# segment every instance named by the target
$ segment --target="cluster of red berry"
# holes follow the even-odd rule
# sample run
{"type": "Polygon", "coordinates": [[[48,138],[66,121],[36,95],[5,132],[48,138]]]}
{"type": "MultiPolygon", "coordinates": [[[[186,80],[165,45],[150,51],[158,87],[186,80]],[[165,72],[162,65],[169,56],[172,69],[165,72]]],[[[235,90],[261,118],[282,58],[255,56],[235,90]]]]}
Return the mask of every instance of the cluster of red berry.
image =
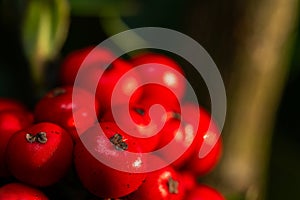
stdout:
{"type": "Polygon", "coordinates": [[[157,200],[224,200],[224,197],[211,187],[198,183],[198,178],[205,175],[213,169],[220,157],[222,145],[218,129],[209,113],[195,103],[183,101],[186,86],[183,70],[174,60],[164,55],[155,53],[143,53],[132,58],[128,61],[122,58],[115,59],[107,69],[103,68],[114,56],[110,51],[101,48],[87,48],[70,53],[62,63],[60,74],[63,85],[50,91],[37,102],[32,113],[19,102],[7,99],[0,99],[0,178],[13,177],[14,182],[3,185],[0,189],[0,199],[49,199],[38,188],[44,188],[59,182],[73,165],[81,185],[98,199],[157,200]],[[202,145],[212,146],[211,151],[203,158],[199,158],[199,152],[202,145]],[[74,84],[79,71],[87,78],[74,84]],[[164,106],[164,111],[160,112],[152,108],[155,103],[164,106]],[[168,144],[168,151],[158,151],[168,144]],[[96,85],[95,94],[89,89],[96,85]],[[165,166],[159,169],[151,170],[155,166],[165,166]],[[93,49],[93,55],[84,60],[93,49]],[[178,157],[178,152],[185,152],[178,157]],[[143,65],[142,71],[137,69],[143,65]],[[91,99],[95,106],[90,105],[91,99]]]}

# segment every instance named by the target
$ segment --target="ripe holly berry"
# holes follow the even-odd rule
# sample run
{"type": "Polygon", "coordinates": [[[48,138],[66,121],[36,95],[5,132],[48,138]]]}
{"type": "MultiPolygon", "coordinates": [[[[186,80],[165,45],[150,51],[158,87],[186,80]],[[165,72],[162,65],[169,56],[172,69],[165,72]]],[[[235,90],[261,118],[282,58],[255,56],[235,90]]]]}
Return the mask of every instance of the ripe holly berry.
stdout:
{"type": "MultiPolygon", "coordinates": [[[[199,149],[202,145],[203,139],[203,137],[206,133],[208,131],[209,125],[212,119],[209,113],[202,107],[194,103],[190,102],[186,102],[182,105],[182,109],[181,118],[183,121],[184,125],[190,125],[193,130],[196,131],[196,137],[193,143],[194,147],[199,149]]],[[[217,126],[214,123],[213,121],[213,126],[217,126]]]]}
{"type": "MultiPolygon", "coordinates": [[[[137,70],[142,80],[146,82],[151,81],[149,82],[155,83],[169,89],[177,95],[179,100],[182,98],[185,92],[186,82],[184,77],[179,75],[181,74],[184,75],[182,68],[172,59],[162,54],[152,53],[146,53],[135,56],[131,59],[131,63],[132,63],[134,67],[140,67],[138,66],[144,65],[143,67],[142,70],[137,70]],[[150,64],[146,65],[143,64],[150,64]],[[165,67],[161,66],[164,65],[165,67]]],[[[145,98],[150,97],[157,92],[152,90],[148,90],[142,94],[145,98]]]]}
{"type": "Polygon", "coordinates": [[[167,113],[168,112],[175,112],[180,113],[180,102],[171,90],[161,85],[157,84],[147,84],[142,86],[136,91],[142,90],[143,94],[141,98],[139,98],[139,99],[135,97],[135,92],[133,95],[134,99],[130,101],[130,105],[132,105],[137,104],[143,106],[145,110],[149,110],[151,106],[155,105],[156,104],[163,106],[167,113]]]}
{"type": "Polygon", "coordinates": [[[185,192],[186,193],[190,191],[195,188],[197,184],[196,179],[196,177],[191,172],[187,171],[181,171],[180,174],[181,178],[180,179],[182,180],[182,184],[185,192]]]}
{"type": "MultiPolygon", "coordinates": [[[[151,172],[147,173],[146,179],[140,187],[135,191],[127,196],[128,200],[135,200],[139,199],[148,200],[179,200],[183,199],[184,194],[184,190],[180,176],[170,165],[161,169],[151,172]]],[[[156,156],[151,157],[148,161],[156,164],[154,165],[159,165],[159,163],[165,164],[163,160],[156,156]]]]}
{"type": "Polygon", "coordinates": [[[66,131],[56,124],[44,122],[45,123],[39,123],[15,133],[10,140],[7,146],[6,157],[7,166],[14,177],[21,181],[34,186],[48,186],[53,184],[60,180],[65,174],[69,168],[72,162],[73,144],[71,137],[66,131]]]}
{"type": "MultiPolygon", "coordinates": [[[[187,170],[189,170],[196,175],[201,176],[203,176],[212,171],[217,164],[221,156],[222,150],[222,140],[219,138],[208,154],[203,158],[199,158],[199,152],[193,154],[184,167],[187,170]]],[[[216,137],[214,136],[210,136],[208,131],[207,138],[204,142],[208,145],[214,144],[213,143],[214,139],[208,138],[211,137],[216,137]]]]}
{"type": "Polygon", "coordinates": [[[160,124],[162,124],[165,116],[158,113],[154,113],[150,119],[149,111],[142,106],[136,105],[129,107],[129,117],[127,113],[128,106],[119,106],[112,108],[117,111],[117,115],[113,117],[112,111],[110,110],[104,113],[100,120],[101,121],[115,122],[119,127],[124,128],[125,135],[131,134],[131,136],[135,138],[136,141],[141,147],[142,152],[150,152],[156,149],[162,136],[168,137],[167,136],[171,130],[176,128],[171,120],[167,120],[165,126],[159,131],[160,124]]]}
{"type": "MultiPolygon", "coordinates": [[[[105,70],[104,66],[98,65],[92,65],[84,68],[82,72],[83,76],[82,75],[83,79],[79,79],[79,86],[89,90],[97,86],[96,92],[96,96],[100,103],[102,107],[108,109],[112,106],[123,104],[127,104],[132,94],[137,88],[140,83],[140,78],[139,76],[128,62],[120,58],[119,58],[112,62],[105,70]],[[103,75],[100,77],[101,73],[103,75]],[[111,96],[114,94],[116,96],[111,96]]],[[[142,90],[138,90],[132,98],[134,102],[136,100],[142,95],[142,90]]]]}
{"type": "MultiPolygon", "coordinates": [[[[191,153],[187,161],[183,167],[187,170],[189,170],[198,176],[202,176],[208,173],[215,167],[219,160],[221,156],[222,150],[222,142],[219,130],[213,119],[211,117],[204,109],[200,107],[200,112],[198,129],[196,137],[191,146],[191,153]],[[200,158],[199,155],[200,149],[205,147],[207,149],[211,149],[204,158],[200,158]],[[209,127],[209,125],[211,122],[213,126],[209,127]]],[[[187,114],[182,118],[192,125],[195,124],[194,119],[191,114],[196,108],[194,104],[186,104],[185,106],[186,112],[183,112],[183,114],[187,114]]]]}
{"type": "Polygon", "coordinates": [[[48,200],[48,198],[42,192],[35,188],[19,183],[10,183],[0,187],[0,199],[3,200],[48,200]]]}
{"type": "MultiPolygon", "coordinates": [[[[170,151],[162,151],[161,154],[162,157],[167,160],[174,157],[178,155],[178,152],[184,153],[171,164],[176,168],[180,168],[187,161],[194,151],[197,151],[196,146],[203,141],[202,136],[203,136],[202,129],[199,128],[199,115],[201,115],[201,123],[206,123],[207,120],[206,115],[203,118],[199,107],[194,104],[185,104],[187,103],[181,105],[181,114],[175,113],[170,117],[176,117],[177,123],[181,123],[179,128],[172,132],[172,138],[173,140],[170,147],[170,151]]],[[[159,145],[168,143],[162,138],[159,145]]]]}
{"type": "Polygon", "coordinates": [[[133,136],[137,137],[138,143],[142,146],[143,152],[150,152],[159,148],[170,142],[174,135],[173,133],[179,126],[178,120],[173,117],[174,113],[176,113],[176,117],[180,111],[180,107],[179,103],[173,93],[169,90],[160,85],[154,84],[141,86],[136,92],[155,89],[154,90],[159,92],[155,95],[147,98],[137,99],[134,92],[133,97],[135,100],[130,100],[129,105],[123,105],[115,106],[110,109],[106,110],[100,118],[101,121],[113,121],[117,123],[120,127],[124,128],[125,132],[130,132],[133,136]],[[163,107],[163,109],[158,109],[152,106],[156,105],[159,105],[163,107]],[[117,115],[113,117],[112,110],[114,110],[117,115]],[[159,141],[163,141],[160,146],[158,146],[159,141]],[[128,108],[129,110],[129,117],[128,114],[128,108]]]}
{"type": "Polygon", "coordinates": [[[171,162],[173,167],[178,168],[186,162],[186,161],[190,156],[192,152],[189,148],[196,133],[194,133],[192,129],[187,125],[183,125],[179,126],[180,122],[173,119],[173,123],[176,123],[175,126],[179,127],[176,129],[174,129],[170,132],[167,133],[169,134],[168,138],[162,136],[159,145],[160,149],[161,148],[167,144],[168,144],[168,149],[163,149],[165,150],[160,151],[160,154],[166,161],[171,162]]]}
{"type": "Polygon", "coordinates": [[[61,126],[70,133],[75,140],[79,138],[77,137],[97,121],[96,115],[97,116],[99,112],[99,106],[98,101],[95,101],[95,104],[91,104],[95,98],[92,94],[85,90],[80,88],[68,86],[64,86],[53,89],[49,92],[37,103],[34,111],[35,117],[37,122],[50,122],[55,123],[61,126]],[[74,100],[73,95],[73,91],[77,97],[74,100]],[[76,124],[74,121],[74,117],[76,117],[76,124]]]}
{"type": "Polygon", "coordinates": [[[77,143],[75,145],[74,157],[76,170],[79,177],[84,186],[92,193],[98,197],[107,198],[118,198],[126,195],[136,190],[142,183],[145,178],[143,171],[145,163],[143,158],[138,152],[131,156],[128,152],[137,152],[139,148],[138,144],[129,140],[126,140],[123,136],[121,132],[117,131],[110,127],[102,124],[102,128],[99,132],[99,125],[93,126],[81,136],[81,140],[77,143]]]}
{"type": "Polygon", "coordinates": [[[0,111],[7,110],[27,110],[27,108],[20,102],[16,100],[7,98],[0,98],[0,111]]]}
{"type": "Polygon", "coordinates": [[[64,59],[62,63],[60,72],[61,80],[64,85],[73,85],[76,78],[78,72],[81,66],[85,67],[88,66],[106,64],[113,56],[111,52],[106,49],[92,46],[81,49],[77,50],[76,50],[67,55],[65,59],[64,59]],[[87,56],[91,53],[92,49],[95,52],[89,56],[89,59],[85,60],[87,56]],[[85,65],[81,64],[85,61],[85,65]]]}
{"type": "MultiPolygon", "coordinates": [[[[161,152],[162,157],[167,160],[177,154],[177,152],[185,152],[176,160],[172,164],[175,168],[188,167],[197,175],[203,175],[209,172],[216,165],[221,153],[220,142],[219,142],[213,147],[211,152],[204,158],[199,158],[199,152],[203,145],[213,145],[216,141],[220,134],[215,124],[212,120],[212,126],[209,131],[209,125],[212,119],[210,115],[201,107],[193,103],[184,103],[181,107],[181,126],[174,134],[174,138],[172,146],[170,147],[171,151],[165,151],[161,152]]],[[[165,142],[162,139],[161,142],[165,142]]]]}
{"type": "MultiPolygon", "coordinates": [[[[115,136],[117,132],[117,134],[122,136],[122,140],[124,140],[126,144],[127,147],[129,146],[132,148],[126,148],[125,150],[126,150],[139,153],[142,152],[144,152],[147,147],[143,147],[139,142],[144,142],[143,144],[145,144],[145,142],[143,141],[137,139],[139,138],[136,138],[120,129],[116,123],[112,122],[100,122],[99,124],[103,131],[103,132],[107,138],[111,138],[115,136]],[[131,147],[135,147],[133,148],[131,147]]],[[[149,144],[150,146],[153,144],[149,144]]],[[[133,129],[132,131],[134,131],[133,129]]]]}
{"type": "Polygon", "coordinates": [[[24,110],[3,110],[1,111],[0,112],[0,177],[3,177],[11,175],[10,174],[5,165],[4,159],[7,146],[8,142],[15,132],[16,132],[25,128],[29,127],[33,122],[33,114],[24,110]]]}
{"type": "MultiPolygon", "coordinates": [[[[111,103],[111,99],[113,90],[116,89],[116,98],[114,98],[114,104],[127,104],[126,100],[129,99],[130,95],[136,88],[140,81],[139,75],[134,71],[129,72],[132,68],[131,64],[120,58],[116,58],[109,50],[97,47],[90,47],[75,51],[68,55],[64,61],[61,67],[61,77],[63,84],[73,85],[80,67],[82,67],[81,73],[79,80],[75,83],[79,86],[91,91],[98,85],[96,95],[100,102],[101,102],[102,108],[109,108],[111,103]],[[117,89],[115,88],[116,84],[119,80],[121,80],[120,85],[117,89]],[[124,78],[120,79],[125,75],[126,72],[129,75],[124,78]],[[99,78],[102,73],[101,79],[99,78]]],[[[136,98],[138,98],[141,94],[136,93],[136,98]]]]}
{"type": "Polygon", "coordinates": [[[225,199],[219,192],[212,188],[206,185],[201,185],[203,184],[199,185],[195,188],[189,192],[188,193],[185,197],[184,199],[187,200],[225,200],[225,199]]]}

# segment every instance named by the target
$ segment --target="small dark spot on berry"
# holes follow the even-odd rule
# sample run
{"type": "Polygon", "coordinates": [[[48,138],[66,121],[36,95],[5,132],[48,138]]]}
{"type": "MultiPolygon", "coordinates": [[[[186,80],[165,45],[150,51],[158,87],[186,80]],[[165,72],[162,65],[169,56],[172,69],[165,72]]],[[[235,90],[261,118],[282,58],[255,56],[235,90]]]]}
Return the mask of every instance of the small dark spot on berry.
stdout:
{"type": "Polygon", "coordinates": [[[144,116],[145,114],[145,110],[140,108],[135,108],[134,110],[140,115],[144,116]]]}

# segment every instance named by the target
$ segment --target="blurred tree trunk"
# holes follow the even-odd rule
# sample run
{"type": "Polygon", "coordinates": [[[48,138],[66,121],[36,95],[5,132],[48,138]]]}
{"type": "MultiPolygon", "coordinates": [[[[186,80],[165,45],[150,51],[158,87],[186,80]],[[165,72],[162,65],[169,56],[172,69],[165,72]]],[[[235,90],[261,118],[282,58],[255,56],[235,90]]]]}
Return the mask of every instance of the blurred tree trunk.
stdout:
{"type": "Polygon", "coordinates": [[[248,200],[265,199],[264,194],[270,147],[272,136],[272,130],[277,108],[288,71],[288,61],[297,20],[298,0],[250,0],[248,1],[233,1],[217,5],[217,1],[209,2],[203,1],[199,5],[201,14],[194,14],[193,18],[197,17],[200,21],[200,26],[193,27],[192,32],[201,44],[202,40],[208,43],[205,47],[215,60],[224,76],[227,88],[228,102],[228,110],[225,128],[223,132],[224,144],[224,154],[220,164],[212,175],[215,185],[219,185],[219,189],[228,197],[241,197],[248,200]],[[201,17],[208,13],[213,13],[206,19],[201,17]],[[210,32],[209,36],[204,34],[204,30],[210,32]],[[197,28],[203,30],[197,32],[197,28]]]}

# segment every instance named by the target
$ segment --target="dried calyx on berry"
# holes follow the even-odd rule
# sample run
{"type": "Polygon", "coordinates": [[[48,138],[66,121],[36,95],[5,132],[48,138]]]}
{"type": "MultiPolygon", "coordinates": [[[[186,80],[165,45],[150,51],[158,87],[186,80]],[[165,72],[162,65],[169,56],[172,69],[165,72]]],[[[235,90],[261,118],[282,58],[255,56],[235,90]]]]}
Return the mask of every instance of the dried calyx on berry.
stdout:
{"type": "Polygon", "coordinates": [[[118,150],[123,151],[128,149],[128,147],[127,143],[123,141],[123,136],[118,133],[117,133],[114,135],[109,139],[111,143],[115,146],[116,150],[118,150]]]}
{"type": "Polygon", "coordinates": [[[177,194],[178,192],[178,188],[179,184],[178,181],[174,180],[171,176],[168,181],[168,189],[171,194],[177,194]]]}
{"type": "Polygon", "coordinates": [[[46,132],[38,132],[38,133],[34,135],[34,134],[27,133],[26,136],[26,140],[31,143],[38,142],[42,144],[45,144],[47,141],[47,136],[46,132]]]}

